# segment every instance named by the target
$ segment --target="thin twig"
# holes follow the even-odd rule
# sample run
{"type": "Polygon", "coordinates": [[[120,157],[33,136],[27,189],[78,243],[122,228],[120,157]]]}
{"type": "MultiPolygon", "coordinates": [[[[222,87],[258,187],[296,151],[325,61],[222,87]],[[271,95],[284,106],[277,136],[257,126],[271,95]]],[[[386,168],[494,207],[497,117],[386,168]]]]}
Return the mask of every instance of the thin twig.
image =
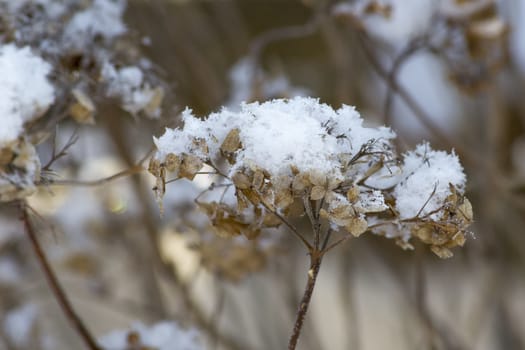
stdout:
{"type": "Polygon", "coordinates": [[[261,203],[270,213],[274,215],[289,228],[292,233],[306,246],[309,252],[313,252],[313,247],[295,227],[279,213],[268,206],[265,202],[260,194],[256,191],[254,191],[259,198],[261,203]]]}
{"type": "Polygon", "coordinates": [[[56,141],[58,125],[53,138],[52,147],[52,154],[50,160],[42,167],[42,171],[49,171],[52,164],[60,158],[66,155],[69,148],[75,144],[79,138],[76,128],[66,143],[57,154],[56,147],[56,141]]]}
{"type": "Polygon", "coordinates": [[[42,185],[59,186],[71,186],[94,187],[99,186],[111,182],[120,178],[125,177],[136,174],[141,173],[145,169],[140,165],[135,165],[135,166],[117,173],[111,176],[104,178],[96,180],[87,181],[77,180],[51,180],[47,183],[42,183],[42,185]]]}
{"type": "Polygon", "coordinates": [[[349,239],[355,237],[349,233],[348,233],[343,237],[341,238],[327,247],[323,250],[323,254],[324,254],[341,244],[349,239]]]}
{"type": "Polygon", "coordinates": [[[28,212],[26,203],[21,202],[20,207],[21,215],[23,223],[24,223],[25,231],[31,243],[33,250],[42,269],[49,285],[54,295],[64,314],[71,323],[73,328],[75,329],[89,350],[102,350],[98,345],[95,340],[73,308],[58,279],[54,273],[40,244],[37,237],[28,212]]]}
{"type": "Polygon", "coordinates": [[[310,221],[312,229],[314,233],[314,241],[313,245],[317,250],[319,247],[320,235],[318,222],[319,222],[314,216],[314,214],[312,208],[310,199],[308,195],[304,195],[303,198],[303,204],[307,215],[310,221]]]}

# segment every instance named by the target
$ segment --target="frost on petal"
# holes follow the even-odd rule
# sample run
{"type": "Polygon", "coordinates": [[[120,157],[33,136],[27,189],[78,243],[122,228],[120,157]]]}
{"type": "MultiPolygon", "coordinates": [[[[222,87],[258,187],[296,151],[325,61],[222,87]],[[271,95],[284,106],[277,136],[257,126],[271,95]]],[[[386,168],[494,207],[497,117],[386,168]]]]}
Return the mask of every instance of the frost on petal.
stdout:
{"type": "Polygon", "coordinates": [[[141,323],[134,323],[129,330],[116,330],[104,336],[99,339],[100,344],[105,348],[110,349],[115,349],[142,348],[162,350],[203,350],[204,348],[199,338],[199,333],[193,329],[182,329],[174,322],[168,322],[167,321],[157,323],[149,327],[141,323]]]}
{"type": "Polygon", "coordinates": [[[420,218],[430,213],[430,219],[439,220],[442,214],[439,210],[445,203],[445,201],[451,193],[450,184],[460,191],[464,190],[466,178],[456,153],[449,154],[443,151],[433,151],[428,143],[424,143],[417,146],[415,150],[405,154],[403,164],[403,180],[395,187],[394,192],[396,199],[396,210],[400,213],[400,218],[405,219],[414,217],[419,214],[420,218]]]}

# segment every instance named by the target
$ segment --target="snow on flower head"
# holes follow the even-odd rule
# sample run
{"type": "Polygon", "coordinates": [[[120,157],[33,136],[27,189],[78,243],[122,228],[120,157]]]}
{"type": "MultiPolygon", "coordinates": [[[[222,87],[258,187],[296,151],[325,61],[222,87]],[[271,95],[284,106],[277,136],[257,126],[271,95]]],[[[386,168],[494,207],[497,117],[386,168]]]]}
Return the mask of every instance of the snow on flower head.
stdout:
{"type": "Polygon", "coordinates": [[[207,119],[201,120],[193,116],[189,109],[183,113],[184,126],[182,130],[166,130],[166,134],[154,140],[158,150],[157,158],[162,160],[169,154],[191,153],[195,151],[189,139],[199,139],[207,143],[209,155],[216,155],[222,152],[220,148],[232,130],[239,130],[238,137],[242,147],[236,150],[236,166],[231,169],[232,174],[238,167],[256,165],[275,176],[291,173],[290,164],[302,172],[319,171],[328,174],[340,175],[343,170],[339,155],[344,154],[351,156],[357,153],[366,142],[373,139],[391,140],[395,135],[389,128],[368,128],[363,126],[363,121],[358,112],[353,107],[345,106],[335,110],[313,98],[297,97],[289,100],[278,99],[262,103],[243,103],[239,112],[233,112],[227,109],[209,115],[207,119]]]}
{"type": "Polygon", "coordinates": [[[396,206],[401,218],[406,219],[414,217],[419,213],[420,217],[429,214],[432,219],[439,219],[439,209],[450,194],[450,183],[459,190],[463,191],[466,181],[466,177],[464,173],[458,157],[455,153],[449,154],[443,151],[434,151],[427,142],[417,146],[415,150],[409,152],[404,156],[403,179],[394,189],[394,194],[396,198],[396,206]]]}
{"type": "Polygon", "coordinates": [[[12,44],[0,46],[0,84],[2,93],[0,95],[0,134],[0,144],[15,140],[22,133],[24,123],[38,117],[44,113],[54,101],[54,89],[47,77],[51,70],[51,66],[41,58],[33,53],[29,47],[19,48],[12,44]]]}
{"type": "Polygon", "coordinates": [[[165,190],[167,174],[192,180],[198,175],[211,174],[218,178],[207,191],[212,192],[217,184],[221,189],[219,194],[196,202],[210,219],[212,228],[220,237],[243,235],[250,240],[259,236],[261,230],[281,226],[280,216],[308,215],[311,220],[325,220],[332,230],[345,232],[358,236],[368,231],[392,237],[404,237],[403,246],[409,247],[408,239],[415,237],[430,245],[432,250],[441,257],[451,256],[448,248],[463,244],[465,231],[472,220],[472,208],[463,194],[466,180],[463,170],[456,155],[432,150],[428,144],[419,145],[415,151],[407,153],[401,162],[393,146],[394,132],[387,127],[366,127],[363,120],[354,107],[344,106],[336,110],[314,98],[297,97],[289,100],[277,99],[261,103],[242,103],[236,112],[224,109],[203,119],[196,118],[188,108],[183,114],[184,125],[177,129],[167,129],[161,137],[153,139],[158,150],[150,162],[150,172],[157,177],[156,189],[159,205],[165,190]],[[404,231],[396,236],[388,227],[404,231]]]}

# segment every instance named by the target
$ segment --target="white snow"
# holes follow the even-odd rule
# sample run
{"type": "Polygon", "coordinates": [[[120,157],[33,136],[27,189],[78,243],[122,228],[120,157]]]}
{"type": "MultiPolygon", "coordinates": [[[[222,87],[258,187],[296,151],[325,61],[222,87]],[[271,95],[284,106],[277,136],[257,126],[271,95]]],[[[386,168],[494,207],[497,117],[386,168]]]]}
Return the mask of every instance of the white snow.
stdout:
{"type": "MultiPolygon", "coordinates": [[[[129,66],[118,69],[108,63],[103,65],[102,76],[108,83],[108,95],[112,97],[118,97],[122,99],[123,109],[135,115],[146,108],[154,96],[154,90],[150,88],[144,80],[143,72],[137,66],[129,66]]],[[[160,113],[160,109],[157,109],[156,113],[160,113]]]]}
{"type": "Polygon", "coordinates": [[[108,41],[126,32],[126,27],[122,19],[123,14],[126,7],[126,0],[94,0],[92,4],[88,8],[83,11],[76,13],[70,21],[67,26],[64,34],[66,39],[75,47],[82,47],[90,41],[94,36],[100,36],[108,41]]]}
{"type": "Polygon", "coordinates": [[[141,323],[135,323],[130,330],[116,330],[106,335],[99,339],[100,344],[107,350],[120,350],[128,348],[127,337],[130,331],[138,333],[142,345],[160,350],[200,350],[204,349],[199,340],[197,331],[193,329],[183,330],[175,323],[166,321],[157,323],[149,327],[141,323]]]}
{"type": "Polygon", "coordinates": [[[348,13],[359,17],[363,22],[368,33],[375,37],[395,45],[400,45],[407,42],[412,39],[425,33],[431,23],[432,17],[436,11],[439,1],[433,0],[383,0],[377,1],[386,6],[391,6],[391,11],[389,17],[378,14],[365,14],[364,9],[371,2],[367,0],[360,0],[353,2],[345,2],[336,6],[334,10],[335,14],[343,14],[348,13]]]}
{"type": "MultiPolygon", "coordinates": [[[[400,215],[401,219],[411,218],[417,215],[421,209],[420,217],[438,209],[442,206],[446,197],[450,194],[449,183],[455,186],[461,191],[464,189],[466,178],[461,165],[459,159],[455,153],[449,154],[443,151],[433,151],[428,143],[424,143],[417,146],[416,149],[405,154],[403,165],[403,180],[394,188],[394,195],[396,198],[396,208],[400,215]]],[[[429,216],[432,220],[440,220],[441,213],[437,212],[429,216]]]]}
{"type": "Polygon", "coordinates": [[[231,172],[235,171],[237,167],[249,166],[253,164],[263,168],[274,176],[290,174],[290,165],[295,165],[300,172],[316,171],[337,176],[341,176],[341,161],[338,155],[345,154],[350,157],[360,150],[361,146],[374,139],[390,140],[396,136],[389,128],[384,127],[374,128],[364,127],[362,118],[354,107],[344,105],[337,111],[313,98],[296,97],[289,100],[278,99],[262,103],[241,104],[240,112],[233,112],[227,109],[211,114],[205,121],[195,117],[190,110],[183,111],[184,129],[167,129],[164,135],[154,140],[158,150],[156,157],[162,161],[169,153],[179,154],[190,153],[204,158],[207,156],[194,149],[191,140],[195,138],[204,139],[209,147],[209,154],[213,157],[219,154],[221,144],[232,129],[239,128],[242,149],[237,152],[237,161],[231,172]]]}
{"type": "Polygon", "coordinates": [[[38,117],[45,112],[54,101],[54,89],[47,77],[51,70],[51,66],[41,58],[33,53],[29,47],[19,48],[12,44],[0,46],[0,144],[14,140],[22,133],[24,123],[38,117]]]}

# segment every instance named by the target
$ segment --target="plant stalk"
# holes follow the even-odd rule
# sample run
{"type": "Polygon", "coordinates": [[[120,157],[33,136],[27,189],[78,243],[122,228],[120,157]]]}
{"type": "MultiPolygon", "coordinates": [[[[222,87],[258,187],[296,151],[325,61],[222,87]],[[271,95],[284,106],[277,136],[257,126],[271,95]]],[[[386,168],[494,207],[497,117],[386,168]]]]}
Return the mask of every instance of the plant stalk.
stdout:
{"type": "Polygon", "coordinates": [[[22,220],[24,224],[25,231],[31,243],[33,250],[42,269],[49,285],[54,295],[64,314],[71,323],[73,328],[75,329],[84,342],[88,349],[93,350],[101,350],[95,340],[73,308],[58,279],[54,273],[39,242],[27,211],[26,203],[22,203],[21,208],[22,220]]]}
{"type": "Polygon", "coordinates": [[[322,260],[322,253],[313,251],[311,255],[310,269],[308,271],[308,279],[305,288],[303,296],[301,302],[297,311],[296,318],[293,330],[288,346],[288,350],[295,350],[300,336],[303,324],[310,302],[320,268],[322,260]]]}

